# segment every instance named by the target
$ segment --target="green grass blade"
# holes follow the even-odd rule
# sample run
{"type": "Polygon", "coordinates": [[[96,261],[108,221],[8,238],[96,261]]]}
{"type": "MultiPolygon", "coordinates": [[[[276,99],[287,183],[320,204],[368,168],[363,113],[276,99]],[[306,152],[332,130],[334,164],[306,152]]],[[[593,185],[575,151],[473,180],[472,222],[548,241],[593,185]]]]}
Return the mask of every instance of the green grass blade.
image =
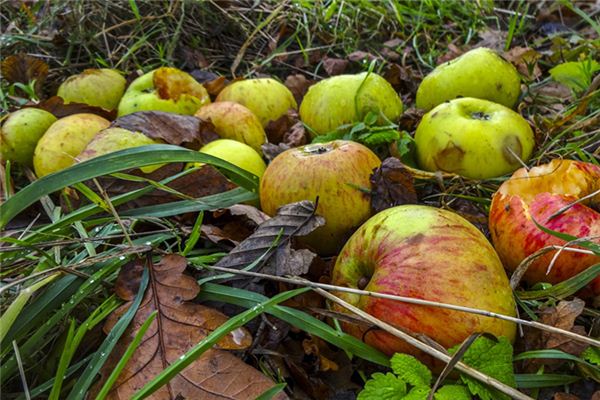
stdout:
{"type": "Polygon", "coordinates": [[[521,300],[536,300],[546,298],[563,299],[575,293],[584,287],[597,277],[600,275],[600,264],[596,264],[588,268],[576,275],[547,289],[527,291],[517,291],[516,294],[521,300]]]}
{"type": "Polygon", "coordinates": [[[118,321],[95,353],[85,370],[73,387],[66,400],[75,400],[83,398],[94,381],[98,372],[103,365],[124,332],[134,317],[144,296],[149,280],[149,273],[147,268],[144,268],[138,292],[134,300],[126,313],[118,321]]]}
{"type": "MultiPolygon", "coordinates": [[[[288,323],[313,335],[317,336],[331,344],[364,359],[383,366],[389,366],[389,360],[387,356],[356,338],[352,336],[334,329],[330,326],[306,313],[286,306],[273,306],[266,312],[288,323]]],[[[201,300],[209,300],[220,301],[248,308],[254,307],[267,299],[266,297],[256,293],[244,290],[216,284],[208,283],[202,284],[202,290],[198,298],[201,300]]]]}
{"type": "Polygon", "coordinates": [[[175,162],[195,162],[206,163],[223,169],[224,174],[229,172],[228,177],[235,183],[248,190],[256,192],[258,188],[258,178],[252,174],[219,158],[195,151],[171,145],[152,145],[133,148],[110,153],[72,166],[67,169],[46,176],[32,183],[14,195],[0,206],[0,227],[3,227],[22,211],[37,201],[42,197],[74,184],[80,182],[119,171],[148,165],[175,162]]]}
{"type": "Polygon", "coordinates": [[[528,359],[556,359],[572,361],[585,365],[600,372],[600,367],[594,365],[576,356],[559,350],[553,349],[546,349],[544,350],[536,350],[524,352],[519,354],[513,358],[514,361],[518,361],[528,359]]]}
{"type": "Polygon", "coordinates": [[[187,240],[186,241],[185,246],[181,254],[184,257],[188,255],[190,251],[194,248],[197,242],[200,238],[200,231],[203,223],[204,213],[202,210],[198,215],[195,222],[191,232],[187,240]]]}
{"type": "Polygon", "coordinates": [[[515,374],[516,384],[517,382],[517,388],[522,389],[529,389],[553,387],[567,385],[571,384],[581,379],[581,377],[569,375],[551,374],[544,374],[540,375],[536,374],[515,374]]]}
{"type": "Polygon", "coordinates": [[[223,337],[230,332],[244,325],[251,320],[264,312],[269,310],[272,306],[287,300],[303,293],[307,292],[311,288],[301,288],[281,293],[266,301],[258,304],[250,309],[231,318],[210,334],[199,343],[182,356],[174,363],[169,366],[153,379],[149,382],[133,396],[132,400],[140,400],[149,396],[197,359],[207,350],[211,348],[223,337]]]}
{"type": "Polygon", "coordinates": [[[276,395],[285,389],[285,388],[287,384],[285,383],[280,383],[269,389],[264,392],[255,399],[256,400],[270,400],[276,395]]]}

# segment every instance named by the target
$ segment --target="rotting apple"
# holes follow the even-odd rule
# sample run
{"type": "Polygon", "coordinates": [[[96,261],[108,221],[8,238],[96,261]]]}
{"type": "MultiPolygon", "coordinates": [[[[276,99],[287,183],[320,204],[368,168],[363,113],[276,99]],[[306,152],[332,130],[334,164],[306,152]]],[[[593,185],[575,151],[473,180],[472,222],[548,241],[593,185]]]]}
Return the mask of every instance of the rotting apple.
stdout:
{"type": "Polygon", "coordinates": [[[370,149],[356,142],[338,140],[325,143],[313,144],[287,150],[275,157],[267,167],[260,184],[260,201],[263,211],[272,216],[276,214],[277,209],[286,204],[303,200],[314,201],[318,197],[317,213],[326,219],[326,224],[299,240],[315,249],[319,254],[330,255],[338,251],[352,231],[365,221],[370,215],[370,195],[364,191],[370,189],[369,179],[373,169],[380,166],[381,161],[370,149]]]}
{"type": "Polygon", "coordinates": [[[483,99],[495,102],[510,108],[514,107],[520,95],[520,77],[515,67],[493,50],[484,47],[471,50],[452,60],[438,66],[428,75],[422,81],[417,91],[416,100],[416,107],[428,111],[446,101],[461,97],[471,97],[483,99]]]}
{"type": "MultiPolygon", "coordinates": [[[[199,151],[203,153],[211,155],[229,162],[246,171],[250,172],[260,178],[262,177],[266,168],[266,165],[260,154],[247,144],[235,140],[227,139],[217,139],[203,146],[199,151]]],[[[192,165],[201,165],[200,163],[192,165]]]]}
{"type": "Polygon", "coordinates": [[[416,130],[415,139],[418,165],[429,172],[439,170],[458,174],[473,179],[483,179],[497,177],[514,171],[530,158],[535,144],[533,131],[525,119],[520,115],[507,107],[485,100],[473,98],[462,98],[443,103],[424,115],[416,130]]]}
{"type": "Polygon", "coordinates": [[[44,110],[36,108],[29,107],[23,108],[8,115],[0,131],[0,154],[3,161],[7,161],[16,162],[23,165],[31,166],[33,161],[33,154],[38,141],[46,131],[57,119],[54,115],[44,110]]]}
{"type": "MultiPolygon", "coordinates": [[[[384,210],[372,217],[359,228],[344,246],[337,259],[332,274],[332,284],[345,287],[439,302],[486,310],[515,317],[515,304],[508,280],[498,256],[483,234],[465,219],[452,212],[422,205],[403,205],[384,210]]],[[[446,348],[459,344],[473,333],[486,332],[514,340],[516,331],[515,323],[474,314],[337,291],[337,296],[377,318],[405,331],[426,335],[446,348]]],[[[342,323],[343,329],[387,354],[400,353],[413,354],[430,365],[435,365],[433,359],[389,333],[350,323],[342,323]]],[[[345,311],[336,305],[336,311],[345,311]]]]}
{"type": "Polygon", "coordinates": [[[58,89],[57,95],[63,99],[66,104],[72,102],[89,104],[89,105],[101,107],[108,110],[116,109],[124,93],[126,84],[126,80],[118,71],[111,69],[86,69],[82,73],[71,76],[60,85],[58,89]]]}
{"type": "MultiPolygon", "coordinates": [[[[545,247],[553,245],[563,246],[567,242],[541,230],[534,221],[548,229],[600,243],[600,213],[592,207],[600,206],[600,168],[594,164],[571,160],[554,159],[550,163],[534,167],[529,170],[522,168],[516,171],[509,180],[505,181],[493,196],[489,216],[489,225],[493,243],[506,268],[513,272],[526,257],[545,247]],[[597,194],[584,201],[575,202],[594,193],[597,194]],[[561,210],[565,211],[555,216],[561,210]]],[[[541,282],[558,283],[573,276],[591,266],[600,262],[600,257],[589,254],[567,251],[562,251],[549,271],[551,260],[556,256],[556,251],[552,251],[535,259],[523,277],[530,284],[541,282]]],[[[600,295],[600,276],[591,283],[589,289],[596,295],[600,295]]],[[[574,243],[571,247],[578,247],[574,243]]]]}
{"type": "Polygon", "coordinates": [[[212,103],[201,108],[196,112],[195,116],[205,120],[209,120],[214,125],[216,133],[222,138],[235,140],[246,144],[250,146],[258,152],[262,152],[261,146],[267,141],[266,135],[262,125],[258,118],[249,109],[238,103],[226,101],[212,103]]]}
{"type": "Polygon", "coordinates": [[[34,153],[33,159],[33,163],[36,175],[40,178],[51,173],[64,169],[72,165],[76,161],[75,157],[79,155],[96,134],[110,125],[109,121],[95,114],[83,113],[67,116],[58,120],[51,125],[37,143],[34,153]]]}
{"type": "Polygon", "coordinates": [[[383,124],[389,121],[396,121],[402,113],[403,108],[402,101],[389,82],[382,77],[374,73],[363,72],[358,74],[334,76],[323,80],[311,86],[303,99],[299,112],[301,120],[308,126],[312,136],[325,134],[335,130],[339,127],[344,125],[362,121],[368,113],[372,112],[379,116],[378,123],[383,124]]]}
{"type": "Polygon", "coordinates": [[[270,121],[274,121],[285,115],[289,109],[297,109],[297,104],[293,95],[287,87],[274,79],[270,78],[258,78],[238,81],[234,82],[223,89],[216,98],[216,102],[229,101],[241,104],[250,110],[259,120],[264,128],[270,121]]]}
{"type": "Polygon", "coordinates": [[[192,115],[202,106],[210,103],[210,98],[205,88],[190,75],[178,69],[170,67],[162,67],[145,74],[134,80],[127,89],[118,106],[118,115],[121,116],[139,111],[161,111],[187,115],[192,115]]]}
{"type": "MultiPolygon", "coordinates": [[[[130,148],[161,143],[148,137],[142,133],[130,131],[122,128],[109,128],[101,131],[96,134],[81,153],[76,158],[77,162],[81,162],[106,154],[130,148]]],[[[164,164],[140,167],[140,170],[145,173],[151,173],[164,164]]]]}

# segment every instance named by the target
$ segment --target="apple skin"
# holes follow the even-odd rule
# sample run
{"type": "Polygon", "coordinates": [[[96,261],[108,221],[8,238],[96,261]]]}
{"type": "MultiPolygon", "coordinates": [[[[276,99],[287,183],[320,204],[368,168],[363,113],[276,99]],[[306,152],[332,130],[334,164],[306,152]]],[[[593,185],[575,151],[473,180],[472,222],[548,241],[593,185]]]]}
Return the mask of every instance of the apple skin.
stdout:
{"type": "Polygon", "coordinates": [[[261,147],[267,140],[266,135],[261,123],[255,115],[247,108],[237,103],[226,101],[212,103],[202,107],[196,112],[195,116],[205,120],[210,120],[215,127],[216,133],[222,138],[235,140],[247,144],[259,153],[263,152],[261,147]]]}
{"type": "Polygon", "coordinates": [[[476,48],[446,63],[439,65],[428,75],[422,81],[417,91],[416,100],[416,107],[428,111],[446,101],[461,97],[471,97],[488,100],[508,107],[513,108],[517,102],[520,94],[520,77],[515,67],[494,51],[487,48],[476,48]]]}
{"type": "Polygon", "coordinates": [[[403,107],[401,99],[390,84],[382,77],[374,73],[363,72],[358,74],[334,76],[323,80],[311,86],[303,99],[299,112],[301,120],[308,126],[312,136],[327,134],[341,126],[362,121],[368,112],[383,113],[386,118],[380,117],[377,123],[384,124],[387,120],[396,121],[402,113],[403,107]]]}
{"type": "Polygon", "coordinates": [[[416,130],[415,141],[419,167],[429,171],[441,171],[454,173],[473,179],[485,179],[501,176],[512,172],[522,165],[513,153],[525,163],[530,157],[535,144],[533,131],[525,119],[507,107],[489,101],[472,98],[462,98],[443,103],[424,115],[416,130]]]}
{"type": "Polygon", "coordinates": [[[76,160],[76,156],[78,156],[97,133],[102,130],[109,127],[110,123],[109,121],[95,114],[83,113],[67,116],[58,120],[51,125],[40,139],[36,146],[34,153],[33,160],[34,169],[36,174],[39,178],[71,166],[76,160]]]}
{"type": "Polygon", "coordinates": [[[269,122],[276,120],[287,114],[289,109],[297,109],[297,104],[293,95],[287,87],[274,79],[270,78],[260,78],[256,79],[249,79],[234,82],[223,89],[216,98],[216,102],[230,101],[241,104],[250,110],[259,120],[264,128],[269,122]]]}
{"type": "Polygon", "coordinates": [[[0,131],[0,154],[3,161],[7,161],[16,162],[23,165],[32,166],[34,150],[39,140],[47,130],[57,119],[54,115],[44,110],[35,108],[24,108],[10,114],[4,122],[0,131]]]}
{"type": "Polygon", "coordinates": [[[80,74],[71,76],[61,84],[58,90],[57,95],[63,99],[66,104],[72,102],[89,104],[89,105],[101,107],[108,110],[116,109],[124,93],[126,85],[126,80],[118,71],[111,69],[86,69],[80,74]]]}
{"type": "Polygon", "coordinates": [[[139,111],[161,111],[187,115],[192,115],[202,106],[210,103],[210,98],[205,88],[190,75],[178,69],[169,67],[162,67],[145,74],[134,80],[127,89],[118,106],[118,117],[139,111]]]}
{"type": "MultiPolygon", "coordinates": [[[[563,246],[566,242],[542,231],[535,224],[533,219],[546,228],[581,238],[591,236],[591,241],[600,244],[600,213],[592,208],[590,204],[600,204],[600,195],[595,196],[586,202],[576,204],[560,215],[548,221],[549,217],[565,206],[600,189],[600,167],[592,164],[578,161],[554,159],[549,163],[532,168],[527,172],[524,167],[516,171],[509,180],[505,181],[493,196],[489,216],[489,224],[492,240],[497,251],[506,268],[513,272],[525,258],[540,249],[552,245],[563,246]]],[[[559,255],[550,273],[545,273],[556,252],[552,251],[536,259],[529,267],[523,279],[530,284],[541,282],[558,283],[573,276],[591,266],[600,262],[600,257],[591,255],[564,251],[559,255]]],[[[587,287],[588,294],[600,295],[600,276],[587,287]]]]}
{"type": "Polygon", "coordinates": [[[211,142],[202,147],[199,151],[222,159],[235,165],[242,169],[252,173],[260,178],[262,177],[266,168],[266,164],[258,152],[248,145],[238,141],[229,139],[219,139],[211,142]]]}
{"type": "MultiPolygon", "coordinates": [[[[332,284],[371,291],[447,303],[491,311],[515,317],[515,304],[506,274],[496,252],[481,232],[463,218],[452,212],[431,207],[418,205],[403,205],[384,210],[372,217],[360,227],[348,241],[337,258],[332,275],[332,284]]],[[[336,291],[337,296],[379,319],[403,330],[427,335],[446,348],[459,344],[470,335],[477,332],[487,332],[514,340],[517,328],[514,323],[473,314],[336,291]]],[[[370,330],[365,326],[348,323],[342,323],[344,330],[389,355],[396,352],[413,354],[429,365],[435,365],[432,358],[420,352],[405,342],[381,330],[370,330]]],[[[340,306],[334,305],[335,310],[344,311],[340,306]]]]}
{"type": "Polygon", "coordinates": [[[299,238],[301,243],[307,244],[322,255],[331,255],[339,250],[353,229],[359,226],[370,216],[370,196],[357,188],[371,188],[369,179],[373,169],[380,166],[381,161],[370,149],[356,142],[339,140],[330,142],[308,145],[287,150],[276,157],[268,166],[261,180],[260,187],[260,199],[262,210],[271,216],[275,215],[278,208],[286,204],[303,200],[315,201],[319,197],[317,213],[325,218],[326,224],[304,237],[299,238]]]}

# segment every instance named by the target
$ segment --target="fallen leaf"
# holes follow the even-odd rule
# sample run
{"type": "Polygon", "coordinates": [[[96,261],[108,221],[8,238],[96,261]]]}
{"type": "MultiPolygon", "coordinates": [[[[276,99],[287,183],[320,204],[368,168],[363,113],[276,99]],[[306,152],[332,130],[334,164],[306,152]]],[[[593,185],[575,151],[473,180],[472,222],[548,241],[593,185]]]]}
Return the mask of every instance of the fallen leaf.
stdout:
{"type": "Polygon", "coordinates": [[[326,347],[325,342],[317,337],[312,337],[309,339],[303,339],[302,344],[305,354],[315,356],[318,360],[318,370],[323,372],[332,371],[336,371],[340,368],[335,362],[329,359],[324,355],[322,353],[321,349],[326,347]]]}
{"type": "Polygon", "coordinates": [[[600,400],[600,391],[596,391],[593,395],[591,400],[600,400]]]}
{"type": "MultiPolygon", "coordinates": [[[[210,64],[205,56],[202,51],[196,48],[186,47],[188,46],[181,46],[181,57],[188,68],[200,68],[204,69],[209,67],[210,64]]],[[[194,78],[196,78],[193,74],[194,78]]]]}
{"type": "Polygon", "coordinates": [[[383,75],[383,76],[392,86],[398,92],[406,94],[415,95],[422,77],[410,66],[403,66],[393,63],[388,66],[383,75]]]}
{"type": "Polygon", "coordinates": [[[98,115],[110,121],[114,120],[117,116],[117,110],[106,110],[102,108],[82,103],[71,103],[65,104],[63,99],[58,96],[53,96],[31,107],[42,109],[51,113],[57,118],[62,118],[71,115],[81,113],[90,113],[98,115]]]}
{"type": "Polygon", "coordinates": [[[292,74],[287,77],[284,83],[287,88],[291,91],[297,103],[297,104],[301,104],[302,100],[308,89],[315,81],[307,79],[304,75],[300,74],[292,74]]]}
{"type": "Polygon", "coordinates": [[[269,121],[265,128],[265,132],[269,143],[277,144],[283,141],[285,133],[289,130],[296,124],[299,120],[298,112],[294,109],[290,108],[286,113],[277,119],[269,121]]]}
{"type": "Polygon", "coordinates": [[[271,218],[267,214],[257,208],[253,206],[242,204],[238,204],[227,208],[232,216],[242,216],[253,222],[254,224],[259,225],[271,218]]]}
{"type": "Polygon", "coordinates": [[[403,204],[417,204],[417,197],[414,185],[414,180],[412,175],[404,166],[400,160],[394,157],[389,157],[384,160],[379,168],[374,171],[370,179],[372,186],[372,193],[371,206],[375,214],[388,208],[403,204]]]}
{"type": "Polygon", "coordinates": [[[35,79],[35,92],[40,97],[42,85],[48,74],[49,68],[47,63],[40,59],[35,57],[21,53],[16,55],[12,55],[5,58],[0,65],[0,68],[3,79],[10,83],[17,83],[28,84],[35,79]]]}
{"type": "Polygon", "coordinates": [[[323,67],[329,76],[339,75],[345,72],[349,64],[348,60],[341,59],[328,57],[323,58],[323,67]]]}
{"type": "Polygon", "coordinates": [[[215,133],[213,124],[193,116],[181,115],[159,111],[143,111],[126,115],[119,118],[113,122],[112,127],[118,127],[133,131],[141,132],[150,138],[161,140],[168,144],[177,145],[196,150],[208,143],[220,137],[215,133]]]}
{"type": "Polygon", "coordinates": [[[272,161],[276,156],[287,150],[291,148],[291,146],[285,143],[274,144],[272,143],[266,143],[261,146],[263,154],[268,161],[272,161]]]}
{"type": "Polygon", "coordinates": [[[304,125],[301,121],[297,121],[288,131],[286,131],[283,136],[283,142],[291,147],[297,147],[302,145],[307,144],[308,140],[306,129],[304,125]]]}
{"type": "Polygon", "coordinates": [[[229,244],[236,247],[239,243],[238,241],[234,240],[228,235],[220,228],[214,225],[208,224],[202,224],[201,228],[201,232],[203,236],[211,242],[216,244],[220,244],[223,242],[229,242],[229,244]]]}
{"type": "Polygon", "coordinates": [[[404,41],[399,38],[393,38],[383,43],[383,46],[386,47],[391,48],[395,48],[402,45],[404,41]]]}
{"type": "MultiPolygon", "coordinates": [[[[183,274],[187,264],[186,258],[176,255],[167,255],[157,264],[150,266],[150,281],[142,302],[133,320],[100,371],[101,378],[92,389],[91,398],[96,395],[129,346],[141,326],[151,313],[156,311],[157,315],[135,352],[117,379],[106,399],[131,398],[135,392],[226,321],[227,317],[216,310],[191,302],[201,290],[194,278],[183,274]]],[[[251,335],[242,327],[231,332],[220,341],[217,347],[209,350],[152,395],[152,399],[200,398],[205,399],[253,399],[274,385],[272,381],[230,353],[219,349],[245,349],[252,343],[251,335]]],[[[108,333],[124,313],[129,309],[139,287],[141,275],[144,267],[140,261],[123,266],[115,285],[116,294],[126,302],[109,316],[104,326],[104,332],[108,333]]],[[[285,398],[285,394],[278,397],[285,398]]]]}
{"type": "Polygon", "coordinates": [[[561,392],[554,394],[553,400],[580,400],[579,397],[576,396],[571,394],[561,392]]]}
{"type": "Polygon", "coordinates": [[[535,50],[527,47],[515,47],[504,53],[504,58],[514,64],[519,72],[520,73],[532,80],[540,77],[542,73],[540,68],[537,63],[537,61],[542,55],[535,50]]]}
{"type": "Polygon", "coordinates": [[[364,60],[371,61],[379,58],[370,53],[358,50],[348,55],[348,59],[353,62],[360,62],[364,60]]]}
{"type": "Polygon", "coordinates": [[[482,39],[473,47],[485,47],[490,48],[499,52],[503,51],[506,41],[508,33],[504,31],[490,29],[479,31],[478,36],[482,39]]]}
{"type": "Polygon", "coordinates": [[[203,84],[205,88],[211,97],[216,98],[221,91],[229,84],[229,82],[225,77],[221,76],[218,77],[203,84]]]}
{"type": "Polygon", "coordinates": [[[437,64],[439,65],[454,59],[463,54],[465,52],[459,48],[455,45],[451,43],[448,46],[448,51],[442,55],[437,58],[437,64]]]}

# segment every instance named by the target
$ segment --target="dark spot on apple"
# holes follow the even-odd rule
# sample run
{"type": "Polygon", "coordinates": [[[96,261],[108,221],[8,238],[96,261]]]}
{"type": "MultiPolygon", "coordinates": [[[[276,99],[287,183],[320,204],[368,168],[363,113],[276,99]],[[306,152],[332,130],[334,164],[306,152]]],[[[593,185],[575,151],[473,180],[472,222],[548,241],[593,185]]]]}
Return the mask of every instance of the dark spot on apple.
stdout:
{"type": "Polygon", "coordinates": [[[439,152],[434,156],[434,162],[437,168],[443,171],[450,172],[454,172],[460,169],[462,165],[462,161],[466,152],[461,147],[457,146],[452,142],[449,142],[445,148],[439,152]]]}
{"type": "Polygon", "coordinates": [[[368,284],[370,280],[370,277],[364,276],[363,276],[358,280],[357,284],[357,288],[361,290],[363,290],[368,284]]]}
{"type": "Polygon", "coordinates": [[[503,141],[502,151],[503,157],[509,164],[513,165],[520,164],[520,157],[522,157],[522,153],[523,149],[522,144],[519,138],[515,135],[511,135],[506,137],[503,141]]]}
{"type": "Polygon", "coordinates": [[[483,120],[486,121],[491,119],[491,117],[490,115],[483,112],[475,112],[471,113],[471,118],[479,120],[483,120]]]}
{"type": "Polygon", "coordinates": [[[499,91],[503,88],[503,84],[501,82],[497,82],[495,86],[498,91],[499,91]]]}
{"type": "Polygon", "coordinates": [[[438,114],[440,112],[437,111],[435,112],[431,115],[431,118],[435,118],[438,114]]]}
{"type": "Polygon", "coordinates": [[[421,242],[425,237],[425,235],[421,233],[419,233],[417,234],[412,236],[406,240],[406,244],[412,246],[417,244],[421,242]]]}
{"type": "Polygon", "coordinates": [[[510,204],[506,204],[504,208],[505,212],[510,212],[511,206],[510,208],[510,204]]]}

